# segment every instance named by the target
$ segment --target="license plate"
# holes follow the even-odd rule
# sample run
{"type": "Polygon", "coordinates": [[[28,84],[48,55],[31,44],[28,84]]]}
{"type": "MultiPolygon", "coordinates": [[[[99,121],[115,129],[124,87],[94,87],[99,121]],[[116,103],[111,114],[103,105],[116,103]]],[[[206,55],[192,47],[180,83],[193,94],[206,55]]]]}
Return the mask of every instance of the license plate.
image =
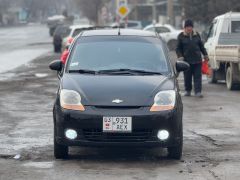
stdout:
{"type": "Polygon", "coordinates": [[[103,117],[103,132],[131,132],[132,130],[132,117],[103,117]]]}

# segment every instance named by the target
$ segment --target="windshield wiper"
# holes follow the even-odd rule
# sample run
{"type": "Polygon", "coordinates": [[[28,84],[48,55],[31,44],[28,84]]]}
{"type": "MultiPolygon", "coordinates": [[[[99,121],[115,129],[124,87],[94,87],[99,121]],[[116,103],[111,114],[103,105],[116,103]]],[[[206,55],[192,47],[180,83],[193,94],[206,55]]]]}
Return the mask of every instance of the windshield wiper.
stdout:
{"type": "Polygon", "coordinates": [[[108,70],[101,70],[97,72],[100,74],[127,74],[140,75],[138,74],[145,75],[162,75],[162,73],[158,72],[148,71],[142,70],[126,69],[112,69],[108,70]]]}
{"type": "Polygon", "coordinates": [[[69,73],[73,73],[88,74],[92,74],[96,75],[99,74],[103,74],[120,75],[124,74],[137,75],[162,75],[162,73],[158,72],[148,71],[142,70],[126,69],[115,69],[103,70],[97,71],[85,69],[81,69],[77,70],[69,70],[69,73]]]}
{"type": "Polygon", "coordinates": [[[97,73],[97,71],[90,70],[84,69],[80,69],[78,70],[69,70],[69,73],[74,73],[87,74],[92,74],[96,75],[97,73]]]}

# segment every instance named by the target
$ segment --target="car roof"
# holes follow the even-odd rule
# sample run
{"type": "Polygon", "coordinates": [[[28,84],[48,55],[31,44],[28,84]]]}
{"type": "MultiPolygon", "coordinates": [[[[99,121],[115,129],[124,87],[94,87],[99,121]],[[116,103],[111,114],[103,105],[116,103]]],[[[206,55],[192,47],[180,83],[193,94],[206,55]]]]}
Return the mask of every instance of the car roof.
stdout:
{"type": "Polygon", "coordinates": [[[163,24],[158,23],[156,24],[151,24],[146,26],[145,28],[155,27],[164,26],[163,24]]]}
{"type": "MultiPolygon", "coordinates": [[[[84,31],[82,35],[83,36],[118,36],[119,30],[118,28],[114,29],[108,29],[94,30],[84,31]]],[[[157,37],[156,33],[148,31],[141,30],[129,29],[120,29],[120,35],[123,36],[134,36],[151,37],[157,37]]]]}
{"type": "Polygon", "coordinates": [[[78,29],[85,28],[94,27],[91,25],[84,24],[86,25],[73,25],[69,27],[72,29],[78,29]]]}
{"type": "Polygon", "coordinates": [[[240,18],[240,13],[238,12],[230,12],[223,14],[216,17],[214,18],[216,19],[218,19],[227,18],[225,19],[230,18],[240,18]]]}
{"type": "MultiPolygon", "coordinates": [[[[136,23],[141,24],[141,21],[131,20],[126,21],[122,20],[120,20],[120,23],[127,23],[125,22],[130,23],[136,23]]],[[[120,24],[118,22],[114,22],[110,24],[113,25],[118,24],[116,25],[120,24]]]]}
{"type": "Polygon", "coordinates": [[[144,29],[146,29],[154,27],[167,27],[171,29],[175,29],[172,25],[168,24],[164,24],[156,23],[158,24],[153,25],[155,24],[151,24],[145,27],[144,29]]]}

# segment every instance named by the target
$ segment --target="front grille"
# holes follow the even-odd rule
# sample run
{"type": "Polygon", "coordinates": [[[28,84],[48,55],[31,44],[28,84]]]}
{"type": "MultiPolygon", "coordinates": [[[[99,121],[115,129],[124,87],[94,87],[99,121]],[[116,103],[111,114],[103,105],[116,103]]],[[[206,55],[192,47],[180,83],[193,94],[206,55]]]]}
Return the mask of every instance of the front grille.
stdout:
{"type": "Polygon", "coordinates": [[[130,133],[105,133],[101,131],[103,130],[93,129],[87,129],[83,130],[83,135],[86,140],[96,142],[142,142],[152,140],[154,140],[155,137],[153,131],[151,130],[136,130],[130,133]]]}
{"type": "Polygon", "coordinates": [[[100,109],[112,109],[123,110],[134,109],[138,109],[142,107],[140,106],[94,106],[95,108],[100,109]]]}

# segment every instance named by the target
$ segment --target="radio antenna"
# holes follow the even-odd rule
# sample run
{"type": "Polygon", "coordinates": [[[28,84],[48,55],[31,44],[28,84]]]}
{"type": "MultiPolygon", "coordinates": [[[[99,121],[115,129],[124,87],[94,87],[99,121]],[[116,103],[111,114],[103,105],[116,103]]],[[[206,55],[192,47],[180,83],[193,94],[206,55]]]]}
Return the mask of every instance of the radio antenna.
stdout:
{"type": "Polygon", "coordinates": [[[118,36],[122,35],[121,34],[120,29],[120,25],[118,28],[118,36]]]}
{"type": "Polygon", "coordinates": [[[120,23],[121,20],[119,16],[117,16],[116,23],[117,21],[118,34],[119,37],[121,34],[120,30],[120,26],[121,22],[120,23]]]}

